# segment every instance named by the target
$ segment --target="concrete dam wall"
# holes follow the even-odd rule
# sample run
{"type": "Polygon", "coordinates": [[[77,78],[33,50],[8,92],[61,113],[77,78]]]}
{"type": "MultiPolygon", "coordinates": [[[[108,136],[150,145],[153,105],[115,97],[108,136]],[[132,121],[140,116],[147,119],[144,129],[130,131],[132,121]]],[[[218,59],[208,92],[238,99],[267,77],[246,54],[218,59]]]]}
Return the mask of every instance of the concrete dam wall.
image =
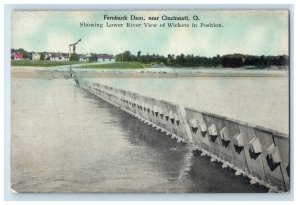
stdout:
{"type": "Polygon", "coordinates": [[[222,164],[222,168],[230,168],[234,170],[236,175],[241,175],[249,177],[251,185],[258,183],[267,187],[273,192],[284,192],[289,191],[290,182],[289,175],[289,136],[277,132],[273,130],[251,125],[235,120],[198,110],[193,108],[181,107],[171,102],[168,102],[131,92],[96,83],[91,80],[79,79],[75,77],[75,81],[79,86],[102,99],[114,105],[142,121],[155,129],[159,130],[172,138],[176,138],[178,143],[187,143],[193,146],[195,152],[200,152],[202,156],[207,156],[211,157],[211,162],[216,161],[222,164]]]}

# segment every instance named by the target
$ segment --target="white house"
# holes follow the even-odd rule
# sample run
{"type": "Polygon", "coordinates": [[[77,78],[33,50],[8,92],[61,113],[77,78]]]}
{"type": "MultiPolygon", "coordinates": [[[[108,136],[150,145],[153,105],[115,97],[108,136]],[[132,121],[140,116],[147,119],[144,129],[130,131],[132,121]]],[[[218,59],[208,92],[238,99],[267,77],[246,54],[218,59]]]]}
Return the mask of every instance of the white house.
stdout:
{"type": "Polygon", "coordinates": [[[115,59],[114,60],[113,55],[105,54],[98,54],[97,57],[97,61],[100,62],[110,62],[108,61],[112,62],[116,60],[115,59]]]}
{"type": "Polygon", "coordinates": [[[39,53],[32,53],[31,56],[31,60],[40,60],[41,56],[39,53]]]}
{"type": "Polygon", "coordinates": [[[50,56],[50,61],[59,61],[59,55],[55,53],[52,53],[50,56]]]}
{"type": "Polygon", "coordinates": [[[70,61],[70,58],[68,53],[62,53],[60,57],[61,59],[61,61],[70,61]]]}
{"type": "Polygon", "coordinates": [[[50,61],[69,61],[70,59],[68,54],[64,53],[52,53],[50,59],[50,61]]]}
{"type": "Polygon", "coordinates": [[[79,55],[79,61],[83,62],[87,62],[89,60],[87,55],[79,55]]]}

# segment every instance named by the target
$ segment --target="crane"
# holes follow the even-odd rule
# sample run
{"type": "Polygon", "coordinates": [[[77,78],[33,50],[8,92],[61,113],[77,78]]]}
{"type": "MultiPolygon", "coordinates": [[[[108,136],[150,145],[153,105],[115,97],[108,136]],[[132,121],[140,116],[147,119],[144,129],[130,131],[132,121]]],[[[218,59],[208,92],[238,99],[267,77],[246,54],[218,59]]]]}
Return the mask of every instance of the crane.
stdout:
{"type": "Polygon", "coordinates": [[[71,77],[75,78],[76,83],[78,84],[78,80],[75,75],[75,72],[72,70],[71,65],[71,47],[73,47],[73,54],[76,54],[76,46],[80,41],[81,43],[81,37],[76,43],[70,44],[69,45],[69,51],[70,65],[70,69],[68,73],[69,75],[69,77],[71,77]]]}
{"type": "Polygon", "coordinates": [[[71,47],[73,47],[73,54],[77,53],[76,52],[76,46],[81,40],[80,38],[77,42],[69,45],[69,56],[71,59],[71,47]]]}

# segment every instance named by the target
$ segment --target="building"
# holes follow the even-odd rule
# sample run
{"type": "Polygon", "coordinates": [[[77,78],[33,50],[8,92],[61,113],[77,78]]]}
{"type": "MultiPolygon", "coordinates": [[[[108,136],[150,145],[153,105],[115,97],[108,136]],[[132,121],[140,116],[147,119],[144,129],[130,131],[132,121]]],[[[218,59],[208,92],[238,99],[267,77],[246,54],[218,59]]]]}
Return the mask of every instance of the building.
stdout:
{"type": "Polygon", "coordinates": [[[89,59],[87,55],[85,55],[81,54],[80,56],[79,54],[79,61],[83,62],[87,62],[89,59]]]}
{"type": "Polygon", "coordinates": [[[60,57],[61,61],[70,61],[70,58],[68,53],[62,53],[60,57]]]}
{"type": "Polygon", "coordinates": [[[105,54],[98,54],[97,57],[97,61],[100,62],[114,61],[113,55],[105,54]]]}
{"type": "Polygon", "coordinates": [[[51,56],[51,53],[47,52],[43,52],[44,56],[44,60],[50,60],[51,56]]]}
{"type": "Polygon", "coordinates": [[[59,55],[56,53],[51,53],[50,56],[50,61],[59,61],[59,55]]]}
{"type": "Polygon", "coordinates": [[[39,53],[33,53],[35,52],[31,53],[31,60],[40,60],[41,56],[39,53]]]}
{"type": "Polygon", "coordinates": [[[22,60],[23,58],[23,53],[18,52],[14,52],[13,54],[12,52],[12,59],[15,60],[22,60]]]}
{"type": "Polygon", "coordinates": [[[70,61],[69,55],[66,53],[51,53],[50,56],[50,61],[70,61]]]}

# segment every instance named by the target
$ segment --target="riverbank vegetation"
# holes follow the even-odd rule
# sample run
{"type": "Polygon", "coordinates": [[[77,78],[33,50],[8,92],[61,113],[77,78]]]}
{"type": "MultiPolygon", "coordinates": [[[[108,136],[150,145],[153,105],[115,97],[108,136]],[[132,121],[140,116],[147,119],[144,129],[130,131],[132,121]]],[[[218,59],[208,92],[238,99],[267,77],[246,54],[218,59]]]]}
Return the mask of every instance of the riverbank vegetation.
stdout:
{"type": "Polygon", "coordinates": [[[99,64],[92,64],[82,65],[81,68],[85,68],[100,69],[140,69],[152,66],[150,64],[146,64],[139,62],[114,62],[116,63],[99,64]]]}
{"type": "Polygon", "coordinates": [[[11,65],[16,66],[51,67],[58,66],[80,64],[85,68],[96,68],[100,69],[105,68],[116,69],[120,69],[154,67],[164,67],[183,68],[188,67],[197,68],[201,67],[208,68],[241,68],[250,69],[287,69],[289,65],[289,56],[285,55],[269,56],[261,55],[261,56],[238,54],[217,55],[212,57],[201,56],[192,54],[188,55],[182,54],[178,55],[172,54],[165,56],[157,54],[144,54],[139,50],[135,55],[129,51],[124,52],[116,55],[100,54],[99,55],[91,53],[89,55],[73,54],[77,58],[69,58],[67,53],[56,53],[42,52],[38,53],[32,52],[28,52],[23,49],[11,49],[11,65]]]}
{"type": "Polygon", "coordinates": [[[272,66],[279,66],[283,67],[289,65],[289,58],[287,55],[269,56],[260,56],[237,54],[230,54],[221,56],[217,55],[213,57],[206,57],[202,56],[186,55],[182,54],[180,55],[168,54],[167,57],[160,55],[153,54],[153,55],[146,54],[142,56],[141,51],[137,51],[137,55],[132,54],[129,50],[115,56],[116,61],[129,62],[139,62],[149,64],[153,64],[155,63],[159,66],[163,65],[170,67],[192,67],[229,68],[233,68],[246,67],[260,69],[268,68],[272,66]]]}
{"type": "Polygon", "coordinates": [[[58,61],[40,60],[12,60],[11,62],[11,66],[21,66],[42,67],[53,67],[57,66],[70,65],[82,63],[83,62],[73,61],[58,61]]]}

